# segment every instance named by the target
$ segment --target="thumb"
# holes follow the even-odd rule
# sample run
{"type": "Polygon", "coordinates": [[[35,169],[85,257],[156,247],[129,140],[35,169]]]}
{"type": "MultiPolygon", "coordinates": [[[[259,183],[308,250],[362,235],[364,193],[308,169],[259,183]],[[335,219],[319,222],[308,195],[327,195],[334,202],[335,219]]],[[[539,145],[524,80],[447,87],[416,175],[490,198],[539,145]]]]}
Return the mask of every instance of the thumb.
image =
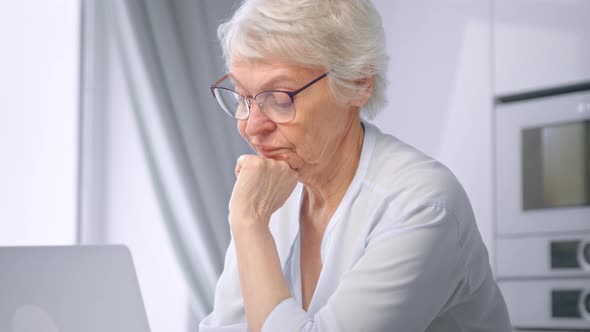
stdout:
{"type": "Polygon", "coordinates": [[[244,161],[246,157],[246,155],[241,155],[237,160],[235,170],[235,176],[238,177],[242,168],[244,161]]]}

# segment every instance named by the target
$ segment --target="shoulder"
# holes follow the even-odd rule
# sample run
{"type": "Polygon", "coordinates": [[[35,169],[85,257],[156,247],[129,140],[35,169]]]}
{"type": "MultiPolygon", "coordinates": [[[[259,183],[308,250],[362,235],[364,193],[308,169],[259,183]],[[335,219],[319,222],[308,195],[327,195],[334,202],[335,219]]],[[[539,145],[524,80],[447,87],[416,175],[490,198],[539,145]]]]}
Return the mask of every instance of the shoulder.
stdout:
{"type": "Polygon", "coordinates": [[[393,136],[382,133],[378,128],[372,126],[367,128],[375,133],[374,148],[363,185],[364,189],[373,193],[374,197],[381,201],[384,219],[394,222],[404,223],[402,219],[417,211],[428,211],[433,214],[443,213],[449,217],[458,221],[475,219],[466,193],[454,174],[445,165],[393,136]]]}

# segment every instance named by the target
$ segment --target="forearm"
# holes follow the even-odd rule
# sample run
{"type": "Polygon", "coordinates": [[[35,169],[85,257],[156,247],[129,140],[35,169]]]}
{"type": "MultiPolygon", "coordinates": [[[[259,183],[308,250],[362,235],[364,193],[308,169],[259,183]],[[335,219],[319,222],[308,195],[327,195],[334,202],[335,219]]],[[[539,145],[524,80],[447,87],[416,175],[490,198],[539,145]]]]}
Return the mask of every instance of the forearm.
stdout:
{"type": "Polygon", "coordinates": [[[283,275],[279,258],[274,240],[266,222],[245,222],[241,219],[241,222],[232,222],[232,230],[236,251],[240,281],[248,323],[250,331],[260,331],[266,318],[277,305],[291,296],[285,279],[283,275]]]}

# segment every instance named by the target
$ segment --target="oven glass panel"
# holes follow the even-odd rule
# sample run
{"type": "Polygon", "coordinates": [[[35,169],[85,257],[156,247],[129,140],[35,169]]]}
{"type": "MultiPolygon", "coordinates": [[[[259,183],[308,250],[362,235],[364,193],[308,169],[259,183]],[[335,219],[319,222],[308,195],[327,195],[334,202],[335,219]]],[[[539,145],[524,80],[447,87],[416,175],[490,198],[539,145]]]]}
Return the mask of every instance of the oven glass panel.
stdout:
{"type": "Polygon", "coordinates": [[[533,128],[522,129],[522,166],[523,210],[529,210],[586,205],[590,205],[590,120],[533,128]]]}

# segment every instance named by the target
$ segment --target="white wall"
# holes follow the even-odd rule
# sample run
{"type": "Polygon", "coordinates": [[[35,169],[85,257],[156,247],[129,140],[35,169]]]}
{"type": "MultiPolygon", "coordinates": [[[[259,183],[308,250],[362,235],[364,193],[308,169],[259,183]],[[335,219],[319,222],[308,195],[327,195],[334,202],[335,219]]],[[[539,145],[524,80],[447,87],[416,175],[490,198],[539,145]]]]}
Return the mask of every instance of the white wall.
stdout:
{"type": "Polygon", "coordinates": [[[465,188],[471,200],[482,235],[492,255],[493,234],[492,211],[493,206],[492,167],[492,114],[491,33],[491,0],[451,0],[442,2],[423,0],[408,1],[392,0],[373,0],[383,18],[389,54],[391,58],[388,78],[390,82],[388,91],[389,107],[374,120],[379,127],[440,160],[453,171],[465,188]]]}
{"type": "Polygon", "coordinates": [[[36,0],[20,0],[16,1],[0,1],[0,245],[49,244],[69,244],[75,242],[78,106],[79,0],[44,1],[36,0]]]}

